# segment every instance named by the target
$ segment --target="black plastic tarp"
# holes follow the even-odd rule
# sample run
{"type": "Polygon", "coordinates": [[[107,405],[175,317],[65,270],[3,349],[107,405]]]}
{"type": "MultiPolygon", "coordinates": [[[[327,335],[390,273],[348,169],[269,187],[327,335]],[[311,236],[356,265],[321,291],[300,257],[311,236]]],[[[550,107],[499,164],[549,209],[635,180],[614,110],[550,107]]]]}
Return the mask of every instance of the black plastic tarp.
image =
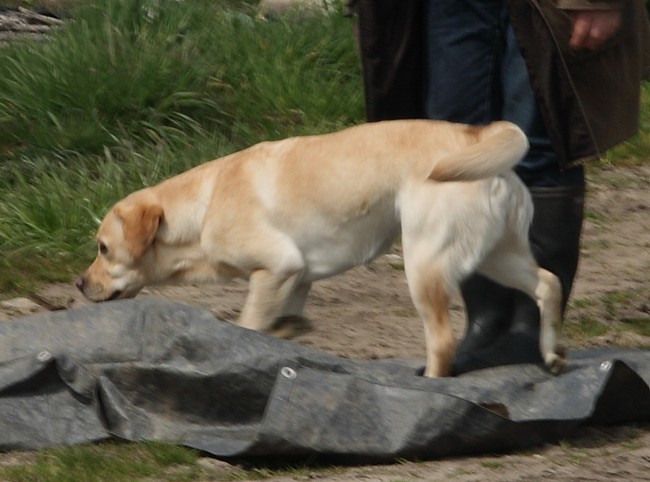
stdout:
{"type": "Polygon", "coordinates": [[[568,371],[556,377],[535,365],[520,365],[484,370],[453,378],[425,379],[420,364],[401,360],[363,361],[340,358],[291,342],[263,335],[218,320],[205,310],[148,298],[99,304],[75,310],[47,313],[0,323],[0,450],[31,449],[92,442],[114,437],[135,441],[154,440],[181,444],[223,457],[328,455],[354,460],[390,461],[399,458],[425,458],[525,448],[569,435],[578,425],[650,421],[650,351],[637,350],[571,351],[568,371]]]}

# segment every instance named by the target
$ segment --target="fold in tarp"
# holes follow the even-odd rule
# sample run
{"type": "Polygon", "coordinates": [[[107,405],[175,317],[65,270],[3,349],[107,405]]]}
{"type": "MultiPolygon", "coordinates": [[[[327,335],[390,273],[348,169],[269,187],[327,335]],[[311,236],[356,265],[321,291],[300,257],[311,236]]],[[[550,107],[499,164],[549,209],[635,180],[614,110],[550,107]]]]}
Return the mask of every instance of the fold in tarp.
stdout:
{"type": "Polygon", "coordinates": [[[218,320],[205,310],[158,300],[145,299],[105,303],[74,310],[42,314],[0,323],[0,450],[29,449],[94,442],[113,437],[134,441],[151,440],[182,444],[222,457],[327,455],[354,460],[390,461],[399,458],[425,458],[526,448],[569,435],[578,425],[650,422],[650,352],[642,350],[598,350],[570,352],[569,370],[559,376],[552,376],[541,367],[530,365],[499,367],[452,378],[428,379],[421,376],[422,365],[404,360],[363,361],[340,358],[290,342],[259,334],[218,320]]]}

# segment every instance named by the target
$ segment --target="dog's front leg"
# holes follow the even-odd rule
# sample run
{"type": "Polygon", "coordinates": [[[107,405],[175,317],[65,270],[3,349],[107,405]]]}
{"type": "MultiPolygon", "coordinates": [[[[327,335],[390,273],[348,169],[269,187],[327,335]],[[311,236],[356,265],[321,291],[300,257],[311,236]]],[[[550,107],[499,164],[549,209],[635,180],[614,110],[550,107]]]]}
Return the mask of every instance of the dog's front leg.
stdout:
{"type": "Polygon", "coordinates": [[[309,320],[303,314],[304,309],[311,286],[310,282],[301,281],[297,285],[289,297],[283,309],[281,314],[276,320],[270,332],[274,336],[289,339],[308,332],[312,330],[312,326],[309,320]]]}
{"type": "Polygon", "coordinates": [[[246,302],[239,319],[238,324],[242,327],[283,337],[290,337],[286,334],[277,330],[283,327],[276,326],[277,322],[284,313],[285,307],[299,285],[302,274],[302,269],[285,272],[275,272],[265,269],[261,269],[253,272],[249,280],[249,291],[246,302]]]}

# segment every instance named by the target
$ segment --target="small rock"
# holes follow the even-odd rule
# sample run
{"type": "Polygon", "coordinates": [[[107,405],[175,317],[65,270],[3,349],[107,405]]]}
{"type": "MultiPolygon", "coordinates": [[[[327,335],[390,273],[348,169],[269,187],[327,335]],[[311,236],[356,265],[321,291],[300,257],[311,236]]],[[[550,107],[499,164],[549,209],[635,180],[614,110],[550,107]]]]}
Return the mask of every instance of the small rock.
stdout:
{"type": "Polygon", "coordinates": [[[216,471],[222,471],[227,470],[231,471],[235,469],[233,465],[225,461],[209,457],[202,457],[197,460],[197,464],[205,469],[216,471]]]}
{"type": "Polygon", "coordinates": [[[288,14],[301,17],[311,16],[319,14],[324,14],[330,12],[333,8],[333,0],[261,0],[258,6],[258,14],[264,17],[280,17],[288,14]]]}
{"type": "Polygon", "coordinates": [[[4,314],[8,315],[3,319],[8,319],[11,317],[24,316],[40,312],[46,311],[43,307],[27,298],[21,297],[0,302],[0,309],[4,313],[0,313],[1,318],[4,314]]]}

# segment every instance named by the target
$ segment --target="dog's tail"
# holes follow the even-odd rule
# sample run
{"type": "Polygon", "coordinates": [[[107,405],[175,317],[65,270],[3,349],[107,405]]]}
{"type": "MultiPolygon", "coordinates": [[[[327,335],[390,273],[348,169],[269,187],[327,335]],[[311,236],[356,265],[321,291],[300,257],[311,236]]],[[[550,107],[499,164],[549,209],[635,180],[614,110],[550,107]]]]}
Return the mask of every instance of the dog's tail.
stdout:
{"type": "Polygon", "coordinates": [[[496,121],[484,127],[469,127],[478,141],[465,149],[445,157],[438,161],[429,175],[429,179],[442,182],[457,181],[473,181],[488,178],[505,172],[513,168],[525,155],[529,146],[527,138],[520,128],[510,122],[502,121],[496,121]]]}

